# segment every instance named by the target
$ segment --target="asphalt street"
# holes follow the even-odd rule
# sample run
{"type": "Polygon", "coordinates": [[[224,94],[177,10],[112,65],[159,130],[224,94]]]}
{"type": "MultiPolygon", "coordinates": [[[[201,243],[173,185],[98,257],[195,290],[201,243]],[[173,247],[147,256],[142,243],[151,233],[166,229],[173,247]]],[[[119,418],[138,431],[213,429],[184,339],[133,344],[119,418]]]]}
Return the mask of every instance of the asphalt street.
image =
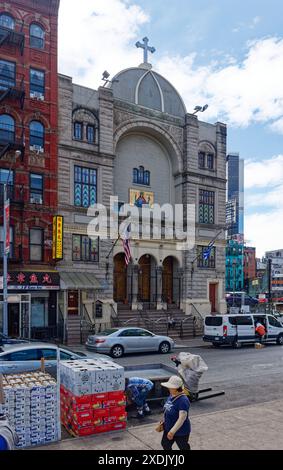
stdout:
{"type": "MultiPolygon", "coordinates": [[[[234,408],[257,403],[262,403],[282,398],[283,394],[283,347],[276,345],[268,345],[263,349],[257,350],[252,346],[246,346],[239,349],[234,349],[227,347],[216,349],[205,344],[202,348],[192,348],[189,352],[202,356],[208,366],[208,370],[203,376],[201,380],[201,388],[213,387],[213,391],[225,390],[225,395],[207,400],[193,403],[191,407],[191,415],[195,415],[234,408]]],[[[170,359],[172,353],[168,355],[148,354],[127,356],[118,360],[121,365],[128,365],[161,363],[175,366],[170,359]]]]}

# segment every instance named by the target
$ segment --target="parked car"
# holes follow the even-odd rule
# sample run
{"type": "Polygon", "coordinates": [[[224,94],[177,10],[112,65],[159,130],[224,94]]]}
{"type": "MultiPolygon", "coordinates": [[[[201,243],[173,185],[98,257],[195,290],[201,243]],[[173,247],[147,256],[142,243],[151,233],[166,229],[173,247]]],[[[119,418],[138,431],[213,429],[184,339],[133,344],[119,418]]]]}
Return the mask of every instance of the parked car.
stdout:
{"type": "Polygon", "coordinates": [[[114,328],[112,329],[108,329],[96,335],[90,335],[86,343],[86,348],[98,352],[109,354],[114,358],[119,358],[128,353],[149,352],[159,352],[163,354],[169,353],[175,346],[174,341],[169,337],[156,335],[147,330],[139,328],[114,328]]]}
{"type": "MultiPolygon", "coordinates": [[[[242,292],[231,292],[226,294],[226,301],[229,306],[237,306],[235,307],[241,306],[242,302],[242,292]]],[[[259,304],[259,300],[256,298],[251,296],[246,293],[244,293],[244,305],[254,306],[259,304]]]]}
{"type": "Polygon", "coordinates": [[[211,342],[216,347],[227,344],[237,348],[244,344],[253,343],[258,342],[258,337],[255,332],[256,324],[258,320],[266,327],[266,334],[263,340],[264,343],[268,343],[275,342],[279,345],[283,345],[283,325],[272,315],[257,313],[259,314],[251,314],[247,315],[243,314],[237,315],[223,315],[209,316],[205,317],[204,335],[202,339],[206,342],[211,342]]]}
{"type": "MultiPolygon", "coordinates": [[[[35,343],[19,344],[7,344],[0,347],[0,373],[16,373],[36,370],[40,369],[41,363],[41,359],[44,358],[46,371],[54,375],[56,374],[57,362],[57,347],[53,344],[34,342],[35,343]]],[[[60,348],[60,360],[71,360],[87,358],[87,355],[81,352],[75,352],[66,348],[60,348]]],[[[97,354],[97,358],[103,355],[97,354]]]]}
{"type": "Polygon", "coordinates": [[[12,344],[27,343],[28,341],[23,339],[19,339],[11,338],[7,336],[2,333],[0,333],[0,346],[2,346],[4,344],[12,344]]]}

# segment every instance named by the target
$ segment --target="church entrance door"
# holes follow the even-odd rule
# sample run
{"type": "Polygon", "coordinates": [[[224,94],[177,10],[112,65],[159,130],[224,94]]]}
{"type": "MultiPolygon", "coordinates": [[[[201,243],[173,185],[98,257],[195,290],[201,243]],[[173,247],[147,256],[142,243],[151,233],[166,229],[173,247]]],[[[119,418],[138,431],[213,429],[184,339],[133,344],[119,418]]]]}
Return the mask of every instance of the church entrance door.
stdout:
{"type": "Polygon", "coordinates": [[[172,257],[169,257],[164,260],[163,265],[163,299],[165,303],[172,304],[173,302],[173,261],[174,261],[172,257]]]}
{"type": "Polygon", "coordinates": [[[123,252],[114,257],[114,291],[113,295],[114,297],[114,301],[118,303],[127,303],[127,269],[125,261],[125,256],[123,252]]]}
{"type": "Polygon", "coordinates": [[[150,302],[151,298],[151,256],[149,255],[145,255],[140,259],[139,264],[139,301],[144,302],[150,302]]]}

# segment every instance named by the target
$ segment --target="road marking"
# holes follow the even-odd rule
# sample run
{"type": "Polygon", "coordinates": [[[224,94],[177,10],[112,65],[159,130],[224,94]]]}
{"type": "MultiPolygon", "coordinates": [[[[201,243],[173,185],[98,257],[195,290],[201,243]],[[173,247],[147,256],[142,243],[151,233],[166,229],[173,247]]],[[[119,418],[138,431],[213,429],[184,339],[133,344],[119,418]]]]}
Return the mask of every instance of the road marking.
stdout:
{"type": "Polygon", "coordinates": [[[253,365],[253,368],[260,367],[272,367],[276,364],[274,363],[270,363],[272,364],[259,364],[253,365]]]}

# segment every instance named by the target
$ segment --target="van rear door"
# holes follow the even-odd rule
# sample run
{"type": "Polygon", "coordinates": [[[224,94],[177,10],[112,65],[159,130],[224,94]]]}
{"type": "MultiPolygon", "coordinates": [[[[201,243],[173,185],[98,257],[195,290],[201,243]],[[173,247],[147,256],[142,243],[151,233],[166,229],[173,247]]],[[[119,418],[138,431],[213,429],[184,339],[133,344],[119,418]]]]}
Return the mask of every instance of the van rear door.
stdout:
{"type": "Polygon", "coordinates": [[[220,336],[222,339],[223,335],[223,316],[209,316],[205,318],[205,327],[204,332],[205,336],[211,339],[211,341],[215,341],[215,342],[219,341],[220,336]]]}
{"type": "Polygon", "coordinates": [[[278,320],[273,317],[274,316],[268,315],[267,336],[267,340],[277,341],[276,340],[281,332],[282,335],[283,331],[283,328],[280,322],[276,321],[278,320]]]}

